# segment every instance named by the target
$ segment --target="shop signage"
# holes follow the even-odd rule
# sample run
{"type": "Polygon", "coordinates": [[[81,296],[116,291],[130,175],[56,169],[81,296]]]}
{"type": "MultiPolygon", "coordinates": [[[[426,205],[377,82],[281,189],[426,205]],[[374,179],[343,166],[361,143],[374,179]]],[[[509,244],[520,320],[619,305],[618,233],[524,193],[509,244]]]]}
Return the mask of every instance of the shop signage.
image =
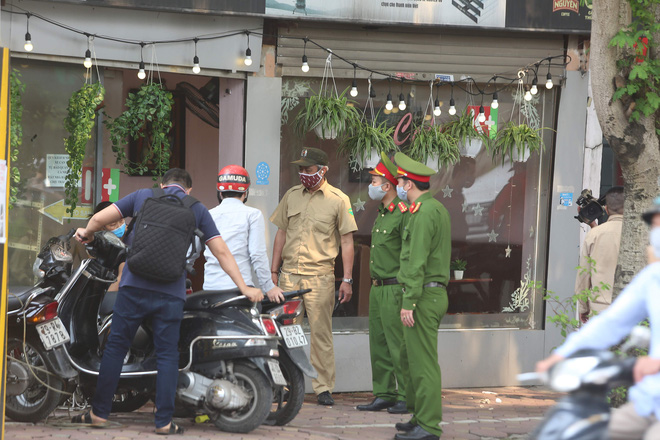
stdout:
{"type": "MultiPolygon", "coordinates": [[[[118,169],[102,168],[101,195],[101,201],[107,201],[114,202],[118,201],[119,191],[120,170],[118,169]]],[[[89,204],[93,203],[94,167],[83,167],[82,176],[82,180],[81,203],[85,204],[89,204]]]]}
{"type": "Polygon", "coordinates": [[[91,205],[77,205],[72,214],[66,210],[71,207],[65,204],[63,199],[41,209],[40,212],[60,224],[63,224],[64,219],[88,219],[93,212],[93,209],[91,205]]]}
{"type": "Polygon", "coordinates": [[[69,158],[69,154],[47,154],[46,169],[46,176],[45,185],[48,187],[65,187],[66,176],[68,172],[68,167],[67,162],[69,158]]]}
{"type": "Polygon", "coordinates": [[[254,13],[263,14],[265,10],[265,6],[266,0],[215,0],[211,1],[195,0],[51,0],[51,2],[70,3],[81,4],[89,6],[103,6],[129,8],[137,8],[145,10],[154,10],[178,12],[198,12],[231,13],[254,13]]]}
{"type": "Polygon", "coordinates": [[[576,31],[582,33],[589,33],[591,28],[592,10],[592,0],[506,0],[506,28],[522,28],[540,30],[576,31]]]}

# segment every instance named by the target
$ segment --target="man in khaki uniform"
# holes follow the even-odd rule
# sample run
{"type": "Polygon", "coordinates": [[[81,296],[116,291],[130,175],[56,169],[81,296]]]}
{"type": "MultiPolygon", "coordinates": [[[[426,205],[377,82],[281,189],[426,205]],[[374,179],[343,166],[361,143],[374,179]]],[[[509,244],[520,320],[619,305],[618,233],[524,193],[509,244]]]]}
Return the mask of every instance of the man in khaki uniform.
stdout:
{"type": "Polygon", "coordinates": [[[328,170],[328,155],[317,148],[302,149],[300,159],[291,163],[298,166],[302,184],[292,187],[284,196],[270,219],[279,229],[275,237],[271,270],[274,282],[279,278],[279,287],[286,291],[310,288],[311,292],[304,295],[303,299],[311,330],[311,361],[319,376],[311,382],[319,404],[331,406],[334,402],[331,395],[335,382],[335,366],[332,330],[332,314],[335,302],[335,280],[334,271],[335,261],[341,243],[344,278],[339,289],[339,299],[341,303],[349,302],[352,295],[352,271],[354,256],[353,232],[357,230],[349,198],[342,192],[328,183],[325,177],[328,170]]]}
{"type": "Polygon", "coordinates": [[[585,290],[592,289],[596,298],[588,303],[580,301],[579,310],[582,321],[586,322],[591,311],[599,313],[605,310],[612,302],[612,289],[619,252],[623,219],[624,197],[623,188],[619,186],[608,190],[605,197],[605,208],[609,216],[606,222],[590,230],[585,237],[580,258],[580,268],[576,278],[575,293],[579,294],[585,290]],[[602,283],[609,285],[609,289],[602,289],[602,283]]]}

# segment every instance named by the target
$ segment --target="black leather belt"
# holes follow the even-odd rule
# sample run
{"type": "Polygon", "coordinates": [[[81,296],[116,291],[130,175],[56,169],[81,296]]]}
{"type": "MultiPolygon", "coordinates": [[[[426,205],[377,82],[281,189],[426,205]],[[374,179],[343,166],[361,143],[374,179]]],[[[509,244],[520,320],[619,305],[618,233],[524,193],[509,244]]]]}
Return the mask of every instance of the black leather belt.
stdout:
{"type": "Polygon", "coordinates": [[[391,285],[400,284],[396,278],[389,278],[382,280],[372,279],[372,286],[378,286],[391,285]]]}
{"type": "Polygon", "coordinates": [[[442,283],[438,282],[430,282],[428,283],[423,285],[423,287],[427,288],[436,287],[444,287],[446,290],[446,285],[442,283]]]}

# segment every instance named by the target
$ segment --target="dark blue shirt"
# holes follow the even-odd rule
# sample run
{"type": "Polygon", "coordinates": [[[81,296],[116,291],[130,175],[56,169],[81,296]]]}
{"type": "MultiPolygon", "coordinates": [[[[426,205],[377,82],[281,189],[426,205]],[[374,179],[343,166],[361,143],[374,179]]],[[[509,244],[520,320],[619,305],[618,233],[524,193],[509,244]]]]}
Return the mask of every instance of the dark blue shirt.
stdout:
{"type": "MultiPolygon", "coordinates": [[[[132,273],[127,263],[123,270],[120,283],[120,288],[126,286],[142,289],[160,292],[172,295],[178,298],[185,299],[185,272],[178,281],[167,283],[160,283],[148,280],[132,273]]],[[[113,204],[123,217],[136,217],[146,199],[153,197],[153,189],[142,189],[132,193],[113,204]]],[[[220,236],[220,234],[207,208],[201,203],[195,203],[191,208],[195,216],[197,228],[203,232],[205,241],[207,242],[220,236]]],[[[174,184],[163,188],[166,194],[174,194],[181,198],[186,195],[184,190],[181,186],[174,184]]],[[[128,246],[132,243],[133,235],[133,231],[125,240],[128,246]]]]}

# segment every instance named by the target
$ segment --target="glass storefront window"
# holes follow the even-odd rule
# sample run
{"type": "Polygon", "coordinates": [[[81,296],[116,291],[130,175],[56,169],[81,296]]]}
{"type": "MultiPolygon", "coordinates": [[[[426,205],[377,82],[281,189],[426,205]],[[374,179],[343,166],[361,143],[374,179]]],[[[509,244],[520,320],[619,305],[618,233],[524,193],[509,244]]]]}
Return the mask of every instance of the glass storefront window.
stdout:
{"type": "MultiPolygon", "coordinates": [[[[442,324],[443,328],[541,328],[542,290],[535,288],[536,282],[545,278],[545,248],[547,212],[546,188],[549,180],[549,160],[553,136],[550,130],[545,131],[546,151],[541,154],[532,154],[527,161],[501,164],[501,160],[493,161],[485,145],[476,145],[478,152],[475,157],[463,157],[454,166],[443,167],[431,181],[431,192],[449,211],[452,222],[452,259],[459,258],[468,261],[463,281],[451,280],[448,288],[449,310],[442,324]]],[[[338,307],[334,316],[334,330],[363,330],[367,328],[369,289],[369,254],[372,230],[378,203],[369,199],[367,187],[370,181],[368,172],[351,170],[347,158],[336,154],[338,140],[320,140],[311,132],[303,140],[294,134],[292,124],[306,97],[318,90],[320,79],[284,78],[282,95],[281,168],[280,195],[299,182],[296,167],[289,164],[298,157],[303,146],[321,148],[330,155],[329,182],[347,194],[351,201],[359,230],[355,233],[354,294],[350,303],[338,307]]],[[[428,112],[429,86],[403,86],[408,108],[401,112],[396,105],[391,112],[384,109],[388,87],[387,80],[373,84],[378,96],[374,101],[378,123],[384,121],[397,128],[398,140],[407,136],[400,123],[403,118],[420,121],[428,112]]],[[[525,113],[537,127],[551,127],[554,113],[554,91],[535,97],[525,113]]],[[[499,93],[499,117],[486,121],[492,130],[496,121],[501,128],[508,120],[519,121],[519,105],[513,106],[515,87],[499,93]]],[[[480,105],[481,101],[456,87],[453,92],[457,111],[461,112],[469,105],[480,105]]],[[[445,86],[439,89],[442,113],[435,122],[442,124],[450,120],[448,113],[451,87],[445,86]]],[[[357,108],[363,109],[366,102],[366,84],[361,84],[360,94],[355,98],[357,108]]],[[[336,273],[338,280],[342,277],[341,254],[336,261],[336,273]]],[[[352,85],[349,80],[339,80],[336,85],[340,91],[352,85]]],[[[400,87],[398,83],[391,93],[398,95],[400,87]]],[[[399,147],[405,151],[406,142],[399,147]]]]}
{"type": "MultiPolygon", "coordinates": [[[[25,89],[22,99],[24,109],[22,120],[23,143],[19,148],[18,161],[11,165],[19,168],[21,175],[17,202],[9,212],[9,286],[29,286],[35,282],[32,272],[32,265],[41,247],[50,237],[67,233],[70,229],[84,226],[87,220],[86,215],[92,208],[91,203],[86,204],[79,200],[78,218],[69,219],[64,207],[64,191],[60,172],[66,168],[66,153],[63,140],[68,136],[64,125],[69,99],[73,93],[81,87],[85,80],[83,76],[85,69],[80,65],[18,59],[12,59],[12,67],[20,73],[25,89]]],[[[96,143],[96,129],[94,129],[87,148],[83,167],[94,167],[96,143]]],[[[90,195],[94,193],[93,179],[87,181],[90,195]]],[[[74,254],[83,252],[82,247],[74,246],[74,254]]]]}

